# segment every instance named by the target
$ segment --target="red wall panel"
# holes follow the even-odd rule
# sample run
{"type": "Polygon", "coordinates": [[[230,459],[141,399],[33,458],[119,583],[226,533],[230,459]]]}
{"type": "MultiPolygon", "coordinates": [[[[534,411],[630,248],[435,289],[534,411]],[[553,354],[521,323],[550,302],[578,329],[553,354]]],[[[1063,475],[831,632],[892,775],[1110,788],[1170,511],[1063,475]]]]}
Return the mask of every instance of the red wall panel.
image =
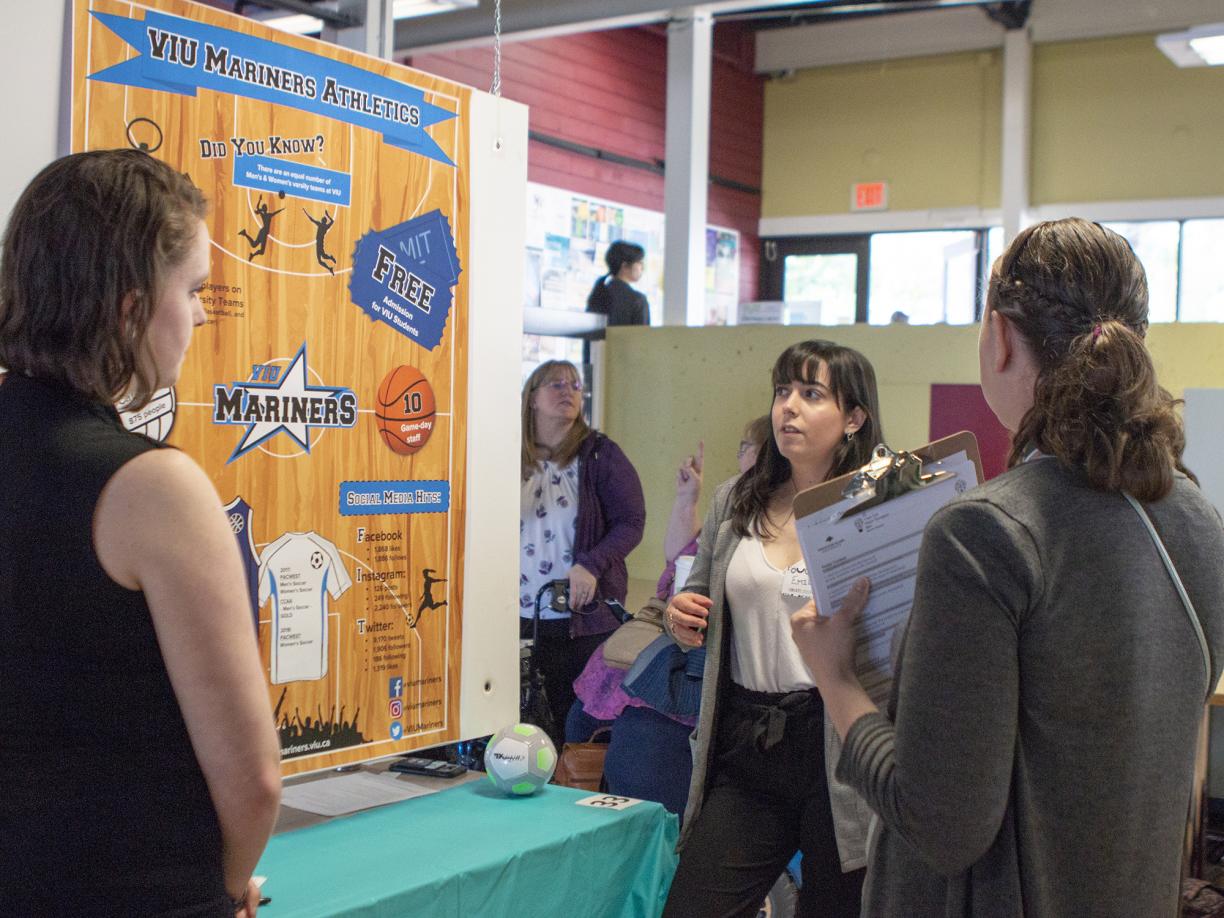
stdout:
{"type": "MultiPolygon", "coordinates": [[[[529,106],[529,128],[535,132],[647,162],[662,161],[665,151],[666,37],[663,28],[646,27],[579,34],[534,41],[506,42],[502,47],[502,95],[529,106]]],[[[761,179],[763,112],[763,79],[752,72],[751,34],[723,25],[715,31],[715,58],[712,65],[710,174],[759,190],[761,179]]],[[[663,211],[663,176],[534,142],[529,145],[528,175],[531,181],[658,211],[663,211]]],[[[740,299],[756,299],[758,282],[760,195],[712,183],[709,189],[708,222],[736,229],[741,234],[740,299]]],[[[491,82],[493,58],[492,48],[471,48],[414,56],[404,62],[429,73],[487,90],[491,82]]]]}
{"type": "Polygon", "coordinates": [[[930,421],[929,436],[932,441],[966,430],[975,434],[978,441],[985,479],[989,480],[1006,470],[1006,464],[1011,446],[1011,435],[1000,423],[988,405],[979,384],[933,384],[930,391],[930,421]]]}

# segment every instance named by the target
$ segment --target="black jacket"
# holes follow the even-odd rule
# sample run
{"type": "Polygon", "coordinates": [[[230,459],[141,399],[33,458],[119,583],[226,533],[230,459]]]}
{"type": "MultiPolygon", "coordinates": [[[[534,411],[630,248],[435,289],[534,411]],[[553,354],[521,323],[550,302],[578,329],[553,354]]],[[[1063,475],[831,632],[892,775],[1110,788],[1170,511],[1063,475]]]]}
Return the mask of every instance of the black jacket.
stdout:
{"type": "Polygon", "coordinates": [[[623,281],[610,275],[604,275],[597,280],[588,297],[587,312],[602,314],[608,317],[607,326],[628,325],[650,325],[649,305],[645,296],[623,281]]]}

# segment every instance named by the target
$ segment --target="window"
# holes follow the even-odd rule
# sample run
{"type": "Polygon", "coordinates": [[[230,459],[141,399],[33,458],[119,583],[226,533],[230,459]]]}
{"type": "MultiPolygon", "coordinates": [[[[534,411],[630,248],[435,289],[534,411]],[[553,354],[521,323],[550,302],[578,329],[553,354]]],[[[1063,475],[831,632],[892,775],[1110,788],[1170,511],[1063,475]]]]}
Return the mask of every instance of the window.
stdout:
{"type": "MultiPolygon", "coordinates": [[[[778,267],[763,266],[762,299],[785,300],[790,323],[841,324],[855,321],[881,325],[893,322],[967,324],[978,319],[993,265],[1005,250],[1002,227],[974,230],[897,232],[831,237],[797,237],[766,241],[766,263],[773,245],[778,267]]],[[[1224,322],[1224,218],[1117,222],[1102,224],[1126,238],[1146,271],[1149,290],[1149,318],[1151,322],[1224,322]]]]}
{"type": "Polygon", "coordinates": [[[970,324],[974,322],[978,283],[980,233],[973,231],[924,231],[873,234],[870,243],[871,269],[867,320],[872,324],[906,323],[913,324],[970,324]]]}
{"type": "Polygon", "coordinates": [[[1183,229],[1180,264],[1180,293],[1178,319],[1184,322],[1224,322],[1224,266],[1221,262],[1221,255],[1224,251],[1224,220],[1186,220],[1183,229]]]}
{"type": "Polygon", "coordinates": [[[856,316],[858,258],[855,253],[840,254],[787,255],[784,259],[783,296],[787,309],[786,324],[809,324],[830,325],[853,324],[856,316]]]}
{"type": "Polygon", "coordinates": [[[1121,222],[1101,224],[1126,238],[1145,269],[1149,291],[1149,322],[1172,322],[1178,320],[1178,267],[1180,240],[1180,224],[1176,221],[1148,221],[1144,222],[1121,222]]]}
{"type": "Polygon", "coordinates": [[[984,274],[984,284],[988,283],[991,272],[995,263],[1002,254],[1004,250],[1002,227],[992,227],[987,233],[987,256],[984,274]]]}

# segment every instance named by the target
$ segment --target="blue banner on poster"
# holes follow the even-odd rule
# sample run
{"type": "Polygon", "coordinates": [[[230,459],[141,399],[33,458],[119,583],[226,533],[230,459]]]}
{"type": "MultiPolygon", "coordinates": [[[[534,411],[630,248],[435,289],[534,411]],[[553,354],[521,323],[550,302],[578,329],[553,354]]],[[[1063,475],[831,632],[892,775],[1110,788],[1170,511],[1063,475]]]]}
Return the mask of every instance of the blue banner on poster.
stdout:
{"type": "Polygon", "coordinates": [[[301,198],[342,206],[349,206],[351,193],[351,176],[344,173],[290,160],[255,155],[234,157],[233,185],[271,193],[282,192],[301,198]]]}
{"type": "Polygon", "coordinates": [[[346,516],[418,513],[435,513],[448,512],[450,505],[450,482],[437,480],[393,480],[389,481],[345,481],[341,483],[339,493],[339,513],[346,516]]]}
{"type": "Polygon", "coordinates": [[[363,69],[279,43],[192,20],[147,10],[142,20],[95,12],[90,14],[138,52],[136,57],[90,75],[89,79],[192,96],[201,88],[283,105],[380,132],[387,143],[453,166],[452,162],[424,129],[455,117],[456,113],[424,101],[424,91],[363,69]]]}
{"type": "Polygon", "coordinates": [[[352,301],[374,320],[381,321],[427,349],[436,348],[440,343],[453,301],[452,288],[462,271],[449,221],[440,210],[435,210],[384,231],[372,231],[361,238],[356,245],[349,287],[352,301]]]}

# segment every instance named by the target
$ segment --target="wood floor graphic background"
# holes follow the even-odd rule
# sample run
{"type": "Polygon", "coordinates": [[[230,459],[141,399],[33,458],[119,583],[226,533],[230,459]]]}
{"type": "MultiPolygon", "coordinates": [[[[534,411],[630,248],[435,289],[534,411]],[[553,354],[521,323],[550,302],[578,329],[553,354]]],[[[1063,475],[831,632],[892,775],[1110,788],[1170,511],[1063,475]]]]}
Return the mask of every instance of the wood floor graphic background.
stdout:
{"type": "MultiPolygon", "coordinates": [[[[259,604],[257,629],[269,695],[281,732],[286,776],[458,739],[467,439],[468,231],[468,89],[394,64],[279,32],[245,19],[179,0],[77,0],[73,12],[71,125],[73,151],[141,145],[190,176],[211,201],[212,272],[203,299],[210,321],[197,330],[179,381],[169,442],[191,454],[211,476],[223,503],[241,497],[250,508],[249,519],[233,518],[235,530],[248,525],[257,558],[286,534],[315,534],[319,552],[299,540],[305,580],[327,573],[317,597],[326,614],[301,641],[326,655],[321,678],[272,683],[275,595],[259,604]],[[155,11],[274,41],[419,88],[427,102],[456,113],[425,130],[454,165],[393,145],[378,131],[286,105],[200,87],[191,95],[88,78],[141,52],[105,26],[95,13],[140,20],[155,11]],[[370,231],[385,231],[437,210],[448,220],[461,269],[440,344],[432,350],[354,304],[349,287],[357,242],[370,231]],[[215,422],[216,394],[242,384],[283,385],[303,347],[308,386],[351,390],[358,406],[354,425],[307,427],[309,451],[282,429],[236,457],[248,427],[215,422]],[[234,185],[236,139],[267,141],[271,137],[312,139],[313,151],[277,155],[282,162],[348,175],[352,189],[348,206],[234,185]],[[380,382],[405,364],[421,371],[435,394],[436,412],[426,445],[410,456],[394,452],[380,437],[375,411],[380,382]],[[344,482],[449,483],[449,511],[346,516],[339,511],[344,482]]],[[[292,657],[297,633],[282,627],[280,653],[292,657]]],[[[265,579],[277,560],[264,558],[265,579]]]]}

